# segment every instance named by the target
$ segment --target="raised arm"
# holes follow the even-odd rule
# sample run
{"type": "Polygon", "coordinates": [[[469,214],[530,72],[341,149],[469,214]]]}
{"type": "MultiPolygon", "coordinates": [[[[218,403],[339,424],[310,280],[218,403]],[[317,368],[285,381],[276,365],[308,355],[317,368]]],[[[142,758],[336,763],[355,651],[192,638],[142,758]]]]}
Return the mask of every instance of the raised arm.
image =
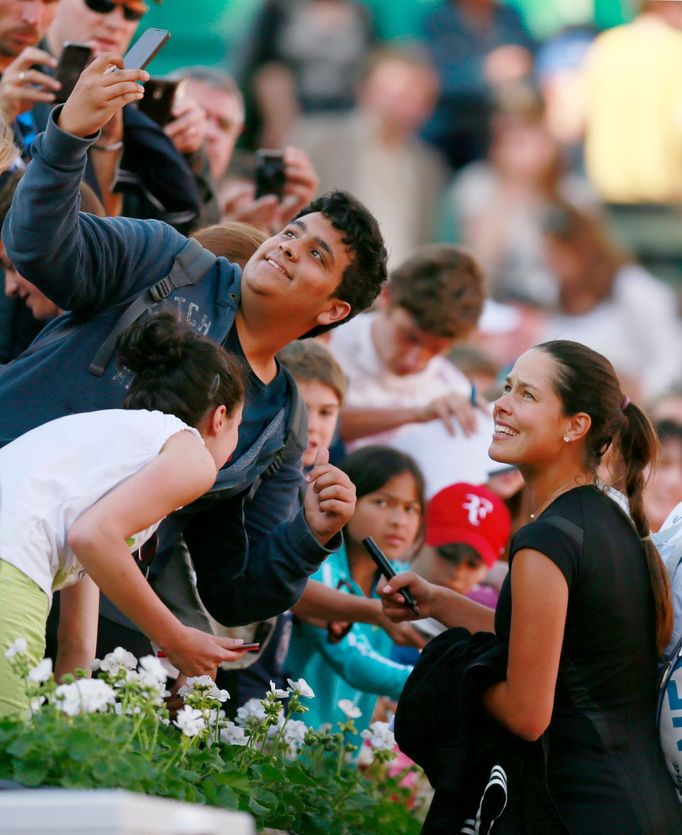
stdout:
{"type": "Polygon", "coordinates": [[[136,79],[143,79],[147,74],[139,70],[104,71],[113,64],[121,65],[121,59],[111,53],[97,59],[86,69],[67,103],[51,113],[46,131],[33,142],[33,159],[19,185],[3,228],[3,237],[8,255],[20,273],[35,284],[64,310],[95,310],[123,300],[168,272],[176,254],[185,243],[185,238],[164,224],[152,221],[138,221],[122,218],[101,218],[79,213],[80,202],[79,189],[85,167],[87,150],[97,136],[100,128],[116,110],[141,96],[136,79]]]}
{"type": "Polygon", "coordinates": [[[309,525],[301,509],[290,519],[296,508],[302,478],[299,459],[283,465],[277,473],[263,482],[250,502],[245,503],[243,511],[240,497],[220,502],[192,516],[184,530],[184,536],[196,571],[199,596],[212,616],[226,626],[241,625],[282,613],[292,606],[302,595],[308,578],[328,555],[342,545],[341,535],[330,537],[326,545],[322,545],[309,525]]]}

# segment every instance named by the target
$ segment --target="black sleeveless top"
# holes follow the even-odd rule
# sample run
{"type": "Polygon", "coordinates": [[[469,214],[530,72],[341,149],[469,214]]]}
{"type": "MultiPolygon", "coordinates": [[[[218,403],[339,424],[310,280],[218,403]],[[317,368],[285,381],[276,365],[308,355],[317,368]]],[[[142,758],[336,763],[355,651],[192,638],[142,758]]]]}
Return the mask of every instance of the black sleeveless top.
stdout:
{"type": "MultiPolygon", "coordinates": [[[[554,500],[538,519],[519,530],[511,542],[510,563],[517,551],[529,547],[547,556],[561,571],[569,586],[567,618],[552,719],[546,737],[548,741],[547,773],[550,791],[569,830],[576,835],[602,835],[607,832],[630,835],[681,835],[682,815],[660,751],[655,724],[657,668],[654,602],[643,546],[624,510],[599,488],[591,485],[571,489],[554,500]]],[[[513,603],[509,575],[503,585],[496,613],[496,631],[500,640],[508,643],[513,603]]]]}

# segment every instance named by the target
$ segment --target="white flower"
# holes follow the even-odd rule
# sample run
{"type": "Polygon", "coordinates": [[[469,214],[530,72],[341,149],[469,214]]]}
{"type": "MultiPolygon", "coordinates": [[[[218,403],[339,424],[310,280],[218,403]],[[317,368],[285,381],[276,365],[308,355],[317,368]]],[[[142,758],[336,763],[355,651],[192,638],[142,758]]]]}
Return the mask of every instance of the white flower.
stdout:
{"type": "Polygon", "coordinates": [[[395,738],[392,730],[390,730],[388,723],[376,721],[371,724],[367,730],[363,730],[361,734],[362,738],[369,741],[370,744],[375,751],[386,750],[393,750],[395,746],[395,738]]]}
{"type": "Polygon", "coordinates": [[[28,648],[28,644],[25,638],[19,636],[4,653],[6,659],[10,659],[18,655],[22,655],[26,653],[28,648]]]}
{"type": "Polygon", "coordinates": [[[220,731],[220,737],[223,742],[230,745],[234,745],[245,746],[248,742],[248,738],[245,733],[244,729],[232,722],[228,722],[220,731]]]}
{"type": "Polygon", "coordinates": [[[270,693],[277,699],[285,699],[289,697],[289,691],[277,688],[274,682],[270,680],[270,693]]]}
{"type": "Polygon", "coordinates": [[[296,694],[302,697],[311,699],[316,697],[312,689],[303,678],[296,681],[289,679],[287,681],[291,694],[296,694]]]}
{"type": "Polygon", "coordinates": [[[46,698],[43,694],[41,696],[31,699],[30,704],[30,708],[32,713],[37,713],[44,702],[45,704],[46,698]]]}
{"type": "MultiPolygon", "coordinates": [[[[121,647],[117,647],[114,651],[107,654],[99,663],[99,669],[114,675],[122,669],[129,670],[134,670],[137,664],[137,660],[133,654],[121,647]]],[[[93,665],[93,670],[98,668],[93,665]]]]}
{"type": "Polygon", "coordinates": [[[237,710],[237,716],[236,723],[242,727],[246,727],[252,725],[265,719],[266,715],[265,710],[260,700],[256,698],[252,698],[237,710]]]}
{"type": "Polygon", "coordinates": [[[115,681],[114,686],[118,688],[121,688],[128,684],[134,683],[140,681],[140,677],[137,671],[133,670],[126,670],[125,677],[120,677],[115,681]]]}
{"type": "Polygon", "coordinates": [[[55,690],[55,700],[59,708],[68,715],[73,716],[83,713],[105,712],[108,706],[115,704],[115,692],[110,686],[100,679],[80,679],[72,683],[60,685],[55,690]]]}
{"type": "Polygon", "coordinates": [[[287,743],[292,746],[301,746],[304,742],[305,737],[308,731],[308,727],[303,721],[297,720],[289,720],[285,728],[284,737],[287,743]]]}
{"type": "Polygon", "coordinates": [[[212,689],[215,685],[214,681],[207,675],[202,676],[194,677],[188,677],[185,684],[179,689],[178,694],[182,697],[192,692],[195,688],[199,689],[205,687],[212,689]]]}
{"type": "Polygon", "coordinates": [[[28,672],[28,681],[32,683],[42,683],[48,681],[52,675],[52,660],[49,658],[44,658],[39,664],[28,672]]]}
{"type": "Polygon", "coordinates": [[[161,660],[154,656],[149,655],[140,659],[139,664],[139,676],[141,684],[153,687],[162,684],[165,686],[167,678],[166,670],[161,660]]]}
{"type": "Polygon", "coordinates": [[[196,690],[200,691],[207,690],[206,695],[223,703],[231,697],[228,691],[218,688],[213,679],[206,675],[198,677],[189,677],[184,685],[178,691],[179,696],[184,697],[196,690]]]}
{"type": "Polygon", "coordinates": [[[337,704],[346,717],[350,719],[356,719],[362,716],[362,712],[352,700],[346,699],[342,699],[337,704]]]}
{"type": "Polygon", "coordinates": [[[203,731],[206,727],[206,723],[202,711],[185,705],[178,713],[174,723],[186,736],[191,737],[195,736],[203,731]]]}

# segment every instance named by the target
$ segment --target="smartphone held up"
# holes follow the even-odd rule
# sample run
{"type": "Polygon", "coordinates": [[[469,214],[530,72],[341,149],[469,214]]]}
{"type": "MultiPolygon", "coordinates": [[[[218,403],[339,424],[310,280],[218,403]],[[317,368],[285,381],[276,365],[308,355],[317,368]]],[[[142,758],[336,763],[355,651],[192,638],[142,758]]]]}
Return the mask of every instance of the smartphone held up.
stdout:
{"type": "Polygon", "coordinates": [[[170,31],[158,28],[148,28],[143,33],[123,57],[124,69],[145,69],[150,62],[170,38],[170,31]]]}
{"type": "Polygon", "coordinates": [[[255,195],[256,199],[268,195],[274,195],[280,202],[283,198],[286,181],[286,175],[283,151],[261,150],[256,151],[255,184],[256,188],[255,195]]]}
{"type": "Polygon", "coordinates": [[[173,107],[176,100],[182,96],[188,80],[176,80],[152,77],[144,85],[144,97],[138,102],[138,108],[162,127],[166,125],[173,120],[173,107]]]}
{"type": "Polygon", "coordinates": [[[72,92],[81,74],[91,61],[93,56],[91,47],[86,44],[72,42],[68,42],[64,45],[55,74],[55,79],[60,83],[61,87],[55,94],[55,103],[64,103],[72,92]]]}

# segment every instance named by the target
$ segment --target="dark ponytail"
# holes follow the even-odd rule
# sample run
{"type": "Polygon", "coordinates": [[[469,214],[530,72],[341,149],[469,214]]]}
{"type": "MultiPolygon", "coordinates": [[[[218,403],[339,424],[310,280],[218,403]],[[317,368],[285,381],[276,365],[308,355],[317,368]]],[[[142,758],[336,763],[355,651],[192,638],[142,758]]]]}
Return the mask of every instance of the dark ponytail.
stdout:
{"type": "Polygon", "coordinates": [[[624,488],[628,498],[630,514],[644,545],[649,572],[655,595],[658,649],[661,653],[669,642],[673,627],[673,613],[669,580],[667,571],[658,551],[650,537],[650,531],[644,508],[645,471],[656,462],[659,451],[659,442],[654,428],[649,419],[640,408],[628,400],[623,411],[624,425],[619,435],[619,442],[623,471],[624,488]]]}
{"type": "Polygon", "coordinates": [[[622,393],[614,368],[606,358],[584,345],[574,342],[558,340],[536,346],[554,359],[558,370],[553,386],[562,403],[564,414],[569,415],[585,412],[591,417],[591,426],[585,444],[586,466],[595,473],[605,452],[613,445],[620,455],[620,485],[628,497],[630,515],[638,534],[642,540],[654,596],[656,619],[656,640],[659,651],[663,651],[672,634],[673,616],[670,588],[667,572],[659,554],[650,537],[650,531],[643,504],[646,470],[655,463],[658,453],[658,441],[654,428],[645,414],[622,393]]]}
{"type": "Polygon", "coordinates": [[[124,408],[156,410],[175,415],[190,426],[196,427],[211,406],[225,405],[229,417],[233,415],[244,396],[243,370],[237,360],[226,353],[224,349],[207,338],[180,324],[174,314],[163,312],[135,324],[117,339],[118,364],[134,374],[129,392],[124,402],[124,408]]]}

